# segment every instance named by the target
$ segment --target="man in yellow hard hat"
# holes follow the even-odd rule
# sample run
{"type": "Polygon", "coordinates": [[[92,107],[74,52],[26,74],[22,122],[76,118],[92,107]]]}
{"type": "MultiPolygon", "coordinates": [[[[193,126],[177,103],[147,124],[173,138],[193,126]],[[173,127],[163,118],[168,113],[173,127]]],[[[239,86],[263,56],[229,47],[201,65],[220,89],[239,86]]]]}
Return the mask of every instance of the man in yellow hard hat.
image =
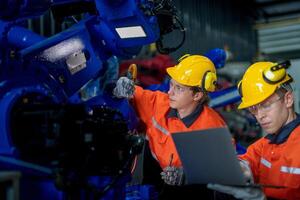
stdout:
{"type": "MultiPolygon", "coordinates": [[[[182,165],[170,134],[181,131],[188,131],[211,128],[224,127],[225,123],[218,113],[208,107],[206,103],[208,98],[207,93],[214,91],[217,79],[215,66],[211,60],[206,57],[199,55],[186,55],[180,59],[178,64],[173,67],[167,68],[167,73],[171,76],[169,92],[165,93],[158,91],[154,91],[145,90],[138,86],[134,86],[134,82],[125,77],[121,77],[117,82],[114,92],[114,96],[121,97],[130,98],[140,118],[144,123],[146,127],[146,135],[148,140],[151,153],[160,166],[162,170],[171,175],[162,177],[167,184],[174,185],[179,185],[182,181],[182,165]]],[[[185,196],[181,196],[174,192],[173,197],[177,199],[181,199],[185,196]]],[[[212,193],[205,188],[205,192],[212,193]]],[[[206,198],[208,200],[211,196],[206,198]]]]}
{"type": "Polygon", "coordinates": [[[282,63],[262,62],[258,62],[250,66],[244,75],[238,86],[242,99],[238,109],[247,109],[255,117],[262,128],[268,135],[260,139],[248,147],[247,152],[239,157],[243,163],[247,163],[249,167],[248,173],[251,173],[254,183],[271,186],[273,187],[251,188],[242,188],[211,184],[208,185],[209,188],[233,195],[237,198],[250,200],[267,199],[290,199],[288,200],[300,199],[300,158],[299,154],[300,146],[300,117],[294,110],[294,98],[292,89],[290,85],[292,78],[285,70],[291,64],[287,61],[282,63]]]}

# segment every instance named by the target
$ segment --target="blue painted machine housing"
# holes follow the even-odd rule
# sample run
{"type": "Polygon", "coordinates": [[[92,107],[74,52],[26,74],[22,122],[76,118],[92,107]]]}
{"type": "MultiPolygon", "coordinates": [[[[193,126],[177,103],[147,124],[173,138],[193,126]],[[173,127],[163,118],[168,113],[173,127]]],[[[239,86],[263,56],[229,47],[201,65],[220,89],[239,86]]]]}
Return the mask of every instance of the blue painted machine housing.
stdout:
{"type": "MultiPolygon", "coordinates": [[[[108,59],[114,56],[125,58],[130,58],[138,54],[143,45],[149,44],[159,39],[161,35],[161,31],[155,15],[155,1],[146,0],[27,0],[22,2],[11,0],[3,0],[0,4],[0,169],[11,169],[23,171],[25,177],[33,175],[38,176],[38,180],[25,179],[24,182],[28,181],[37,186],[30,189],[40,188],[38,193],[32,196],[26,191],[20,192],[28,199],[60,199],[79,194],[80,199],[85,199],[81,189],[87,187],[97,187],[97,192],[91,194],[91,198],[113,199],[118,196],[122,195],[125,190],[125,182],[118,179],[126,173],[132,157],[136,152],[136,143],[140,142],[139,138],[131,137],[129,131],[134,129],[137,123],[137,118],[127,101],[113,98],[110,92],[100,85],[98,95],[88,100],[83,100],[79,91],[92,80],[96,80],[106,76],[108,69],[108,59]],[[48,10],[70,5],[82,6],[83,14],[81,20],[68,29],[49,37],[42,36],[28,29],[24,25],[25,20],[39,16],[48,10]],[[98,185],[88,185],[89,177],[98,177],[98,185]],[[70,191],[69,185],[63,183],[73,183],[71,193],[63,195],[59,191],[70,191]],[[122,159],[114,155],[115,151],[123,150],[122,159]],[[55,176],[56,188],[49,186],[55,176]],[[94,6],[92,10],[88,10],[83,5],[94,6]],[[50,190],[52,194],[57,188],[57,194],[47,195],[50,190]],[[112,187],[116,187],[115,192],[109,191],[112,187]],[[116,166],[114,170],[106,166],[116,166]]],[[[101,80],[101,84],[111,83],[115,80],[101,80]]]]}

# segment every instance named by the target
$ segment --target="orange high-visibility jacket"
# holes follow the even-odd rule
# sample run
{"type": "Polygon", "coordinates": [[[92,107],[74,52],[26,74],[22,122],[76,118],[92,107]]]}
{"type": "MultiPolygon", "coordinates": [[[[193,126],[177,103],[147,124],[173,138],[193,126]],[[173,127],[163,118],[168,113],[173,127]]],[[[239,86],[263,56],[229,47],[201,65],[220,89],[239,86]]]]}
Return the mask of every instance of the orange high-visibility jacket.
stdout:
{"type": "Polygon", "coordinates": [[[159,91],[153,92],[154,91],[145,90],[138,86],[136,86],[133,101],[134,106],[138,112],[139,116],[146,126],[146,134],[149,141],[149,146],[153,156],[159,163],[162,169],[166,167],[170,164],[171,156],[173,154],[172,166],[181,166],[181,162],[170,134],[181,131],[187,131],[211,128],[224,127],[225,123],[218,113],[205,105],[202,111],[198,118],[195,120],[191,126],[187,128],[183,122],[179,118],[175,117],[167,117],[170,108],[169,103],[169,99],[167,94],[159,91]]]}
{"type": "Polygon", "coordinates": [[[291,133],[288,138],[284,143],[280,144],[270,144],[268,138],[262,138],[253,144],[249,146],[245,154],[240,156],[240,158],[249,161],[252,172],[256,183],[271,185],[282,186],[287,187],[281,189],[267,188],[263,188],[264,192],[266,196],[278,199],[284,199],[293,200],[300,199],[300,131],[300,126],[297,126],[291,133]]]}

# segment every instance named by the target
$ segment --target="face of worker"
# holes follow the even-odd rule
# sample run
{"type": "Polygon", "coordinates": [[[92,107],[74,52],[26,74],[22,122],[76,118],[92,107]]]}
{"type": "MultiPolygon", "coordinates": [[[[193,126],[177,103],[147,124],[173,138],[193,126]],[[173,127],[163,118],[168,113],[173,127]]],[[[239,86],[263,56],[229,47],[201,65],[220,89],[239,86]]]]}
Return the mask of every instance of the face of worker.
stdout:
{"type": "Polygon", "coordinates": [[[179,83],[172,79],[170,81],[170,87],[168,92],[170,103],[170,107],[176,109],[183,109],[188,107],[195,103],[201,99],[203,95],[203,93],[201,92],[194,93],[191,89],[192,88],[183,85],[179,83]]]}
{"type": "Polygon", "coordinates": [[[266,133],[273,134],[277,134],[281,127],[290,122],[291,120],[291,113],[290,111],[293,105],[293,94],[290,92],[288,92],[280,96],[276,93],[272,95],[264,101],[259,104],[256,105],[249,108],[248,109],[256,118],[261,127],[263,128],[266,133]]]}

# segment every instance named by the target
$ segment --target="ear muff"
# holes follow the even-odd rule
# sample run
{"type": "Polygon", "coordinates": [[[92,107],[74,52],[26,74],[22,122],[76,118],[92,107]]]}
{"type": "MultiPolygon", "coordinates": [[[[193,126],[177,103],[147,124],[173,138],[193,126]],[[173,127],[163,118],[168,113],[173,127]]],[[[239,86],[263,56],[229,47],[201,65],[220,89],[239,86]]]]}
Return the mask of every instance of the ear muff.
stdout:
{"type": "Polygon", "coordinates": [[[243,97],[242,90],[242,82],[241,80],[238,84],[238,91],[240,96],[243,97]]]}
{"type": "Polygon", "coordinates": [[[285,69],[289,67],[291,65],[290,62],[291,61],[287,61],[278,64],[274,66],[271,66],[267,68],[263,71],[263,77],[266,82],[270,84],[275,84],[283,80],[286,76],[286,71],[285,69]]]}
{"type": "Polygon", "coordinates": [[[216,74],[210,71],[206,71],[204,75],[202,81],[202,88],[206,91],[211,92],[215,91],[217,83],[217,78],[216,74]]]}

